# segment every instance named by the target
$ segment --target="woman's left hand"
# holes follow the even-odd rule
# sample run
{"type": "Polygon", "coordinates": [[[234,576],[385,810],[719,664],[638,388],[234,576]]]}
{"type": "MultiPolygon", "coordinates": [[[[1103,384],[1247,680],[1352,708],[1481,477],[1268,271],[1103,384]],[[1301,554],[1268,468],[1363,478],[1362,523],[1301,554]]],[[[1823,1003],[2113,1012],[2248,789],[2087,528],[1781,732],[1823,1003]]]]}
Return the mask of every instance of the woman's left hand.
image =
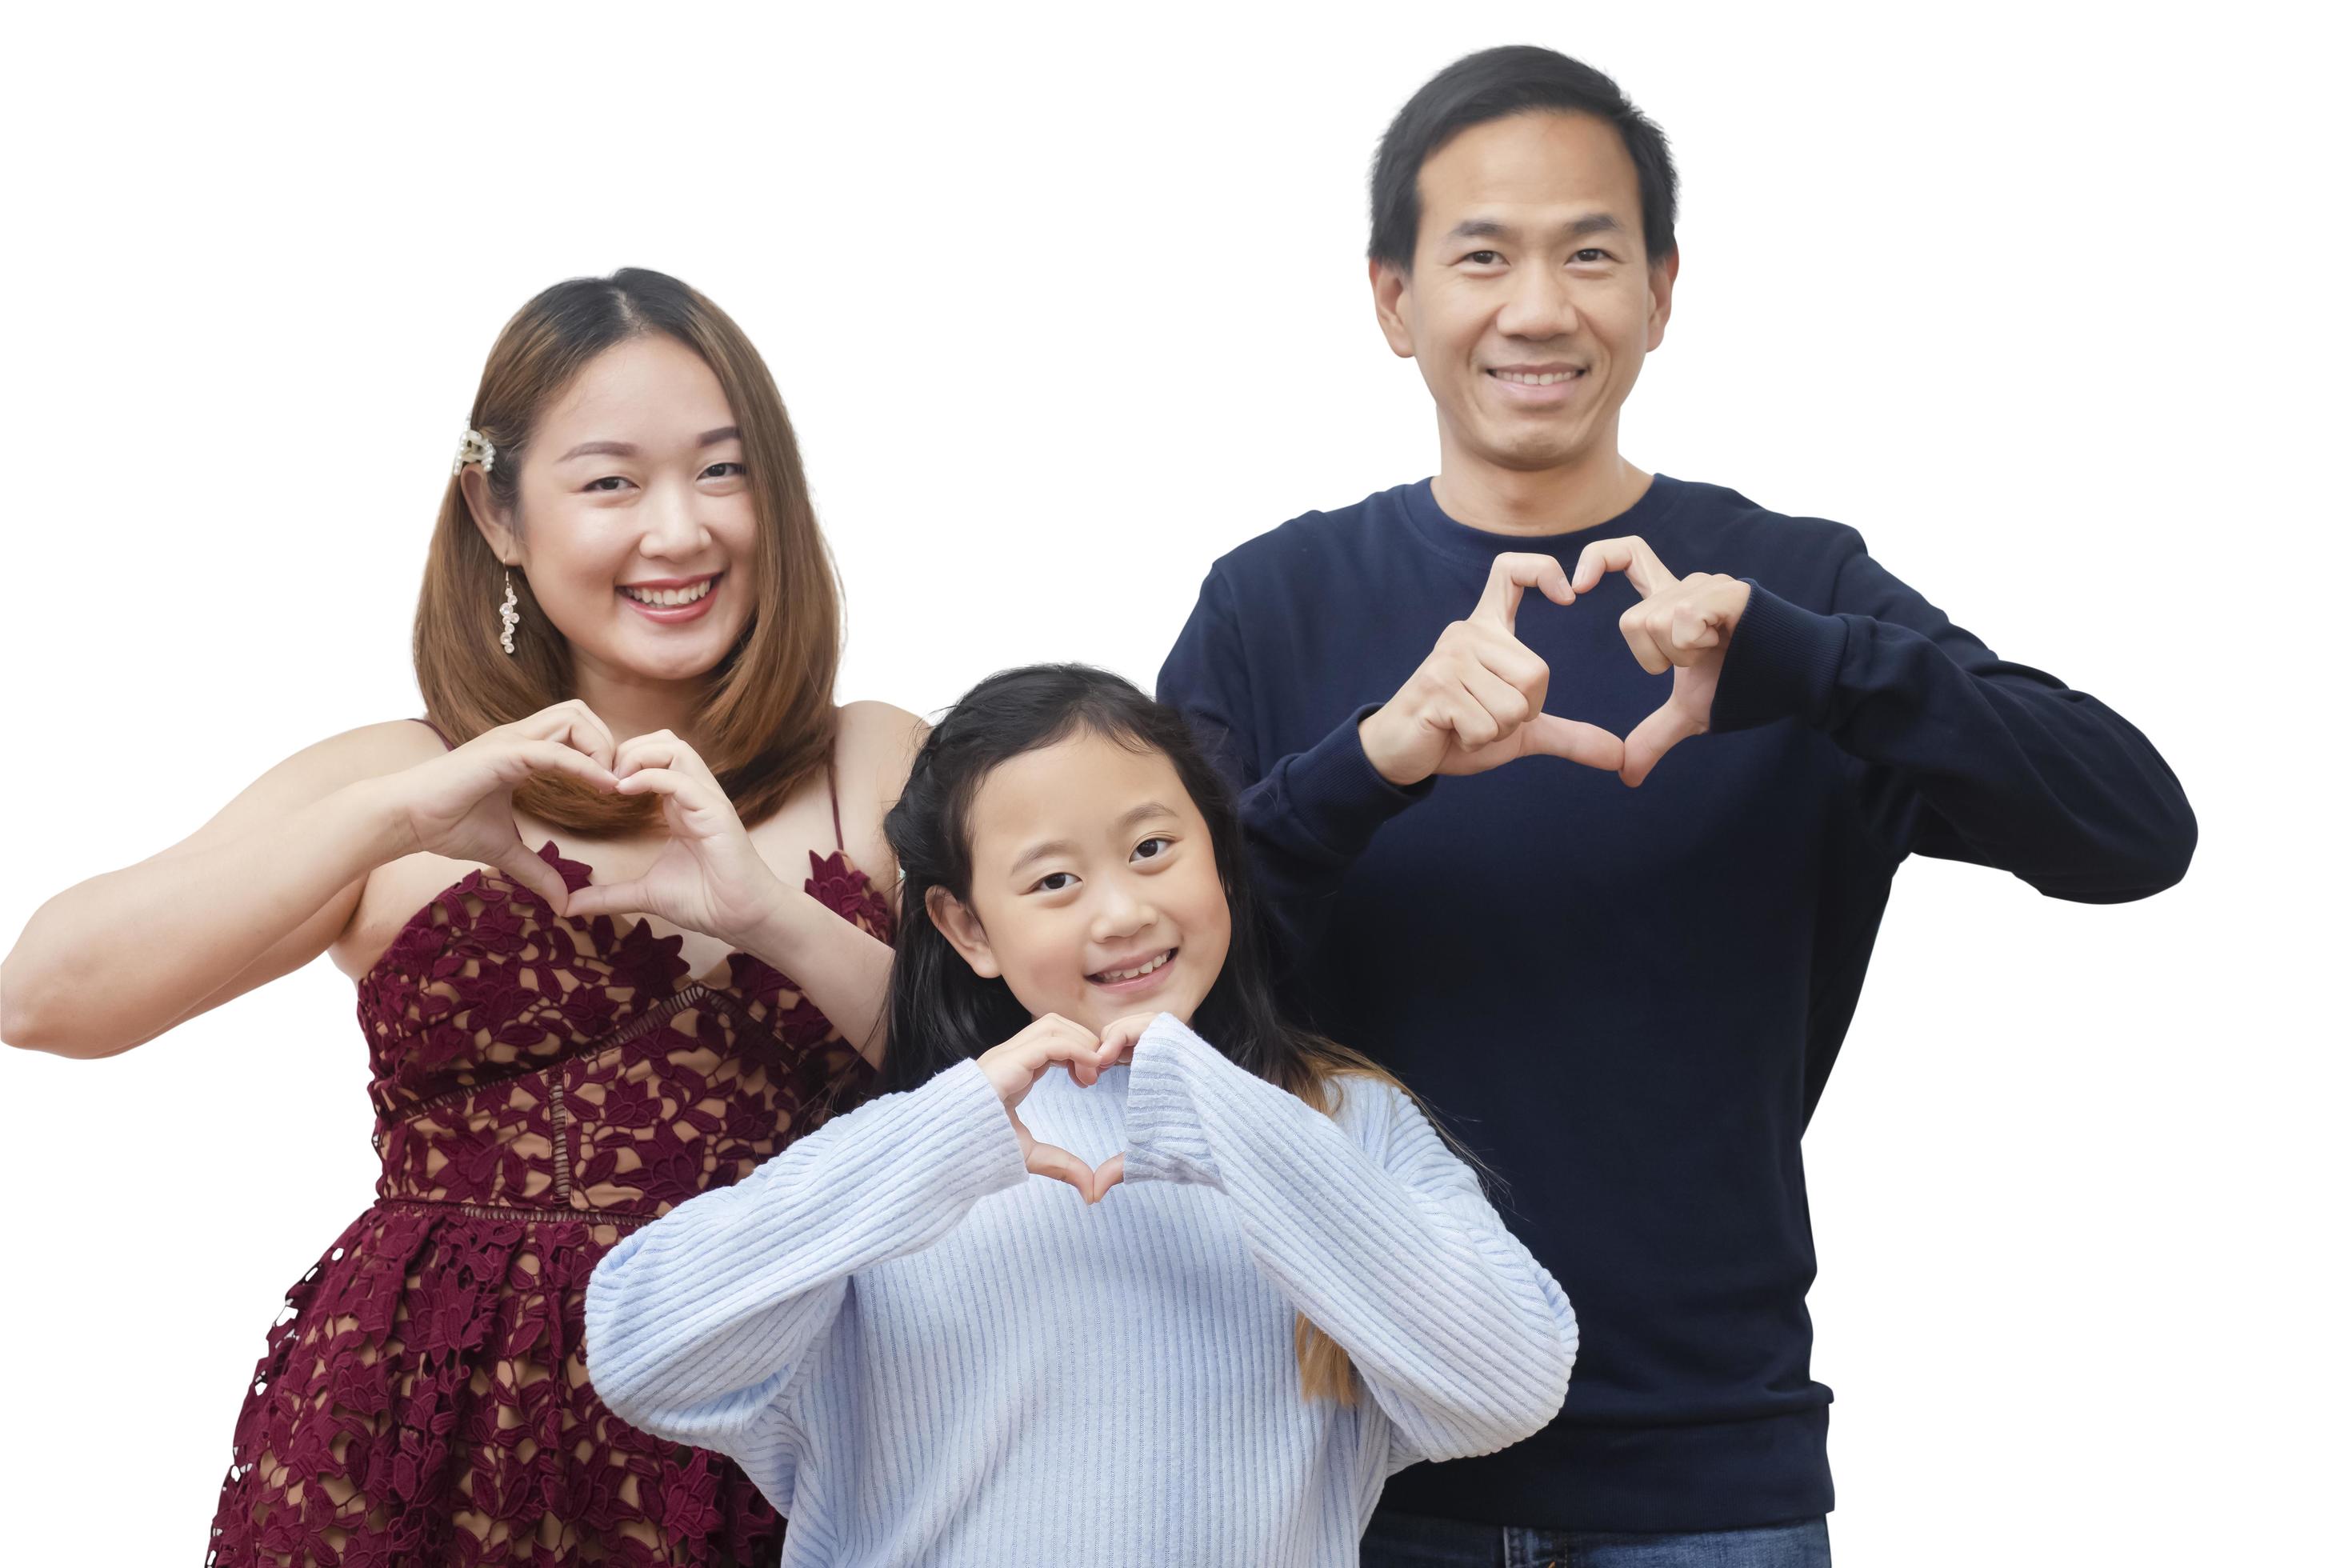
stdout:
{"type": "Polygon", "coordinates": [[[747,950],[753,934],[792,892],[761,858],[726,793],[696,751],[666,729],[634,737],[617,747],[613,770],[620,795],[652,793],[658,795],[670,839],[642,876],[627,881],[593,884],[571,893],[568,912],[577,915],[646,913],[747,950]]]}

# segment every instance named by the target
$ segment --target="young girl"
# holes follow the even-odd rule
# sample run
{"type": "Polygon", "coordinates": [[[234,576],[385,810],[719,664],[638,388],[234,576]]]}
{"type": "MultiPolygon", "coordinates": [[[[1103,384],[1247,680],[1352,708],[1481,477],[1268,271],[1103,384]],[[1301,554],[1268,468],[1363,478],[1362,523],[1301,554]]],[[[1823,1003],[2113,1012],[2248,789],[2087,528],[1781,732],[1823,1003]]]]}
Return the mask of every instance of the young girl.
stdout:
{"type": "Polygon", "coordinates": [[[729,1453],[790,1516],[788,1564],[1349,1564],[1386,1476],[1408,1463],[1491,1452],[1537,1431],[1562,1405],[1577,1339],[1570,1303],[1483,1199],[1477,1182],[1396,1084],[1360,1058],[1279,1022],[1246,889],[1234,805],[1175,716],[1116,678],[1078,667],[1034,667],[982,682],[930,735],[885,827],[902,870],[905,928],[892,970],[887,1095],[796,1144],[735,1186],[697,1197],[615,1247],[591,1279],[586,1319],[591,1376],[611,1407],[646,1429],[729,1453]]]}

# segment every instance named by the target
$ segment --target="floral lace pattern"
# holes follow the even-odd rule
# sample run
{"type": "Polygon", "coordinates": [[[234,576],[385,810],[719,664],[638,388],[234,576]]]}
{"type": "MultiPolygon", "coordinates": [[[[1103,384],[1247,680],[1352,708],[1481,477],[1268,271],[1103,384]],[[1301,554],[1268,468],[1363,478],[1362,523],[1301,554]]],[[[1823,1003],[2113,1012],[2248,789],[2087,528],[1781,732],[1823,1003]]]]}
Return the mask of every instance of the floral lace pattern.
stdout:
{"type": "MultiPolygon", "coordinates": [[[[244,1402],[206,1561],[219,1565],[748,1564],[777,1561],[783,1523],[731,1462],[631,1429],[596,1399],[582,1357],[583,1296],[596,1261],[627,1231],[701,1191],[730,1184],[868,1091],[871,1069],[790,980],[750,954],[735,952],[708,977],[688,977],[678,936],[655,938],[642,922],[566,919],[498,872],[473,872],[417,912],[360,984],[359,1016],[369,1043],[382,1173],[377,1198],[290,1291],[244,1402]]],[[[889,904],[838,854],[811,857],[810,895],[886,942],[894,934],[889,904]]],[[[549,845],[540,852],[576,889],[590,873],[549,845]]]]}

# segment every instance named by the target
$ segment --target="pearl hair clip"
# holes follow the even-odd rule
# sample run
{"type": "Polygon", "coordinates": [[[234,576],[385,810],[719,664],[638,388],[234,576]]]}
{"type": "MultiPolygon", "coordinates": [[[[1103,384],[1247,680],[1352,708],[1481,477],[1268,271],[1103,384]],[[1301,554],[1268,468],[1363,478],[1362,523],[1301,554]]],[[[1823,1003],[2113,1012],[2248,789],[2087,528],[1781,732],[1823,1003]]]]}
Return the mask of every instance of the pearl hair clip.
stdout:
{"type": "Polygon", "coordinates": [[[467,462],[478,462],[486,474],[493,468],[495,458],[495,448],[486,436],[469,426],[464,432],[451,471],[453,477],[458,474],[467,462]]]}

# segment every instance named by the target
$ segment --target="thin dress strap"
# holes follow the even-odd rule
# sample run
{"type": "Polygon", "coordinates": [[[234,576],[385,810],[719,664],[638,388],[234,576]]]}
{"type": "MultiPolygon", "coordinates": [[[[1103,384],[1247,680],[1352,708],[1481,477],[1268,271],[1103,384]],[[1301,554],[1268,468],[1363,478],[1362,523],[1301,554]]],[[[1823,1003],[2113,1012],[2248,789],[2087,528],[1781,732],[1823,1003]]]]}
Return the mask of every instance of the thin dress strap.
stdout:
{"type": "Polygon", "coordinates": [[[845,846],[841,823],[839,796],[835,780],[834,753],[828,752],[825,765],[825,774],[838,854],[845,854],[845,846]]]}
{"type": "Polygon", "coordinates": [[[433,721],[426,717],[418,717],[411,721],[426,726],[440,740],[446,750],[454,750],[455,746],[446,734],[433,721]]]}

